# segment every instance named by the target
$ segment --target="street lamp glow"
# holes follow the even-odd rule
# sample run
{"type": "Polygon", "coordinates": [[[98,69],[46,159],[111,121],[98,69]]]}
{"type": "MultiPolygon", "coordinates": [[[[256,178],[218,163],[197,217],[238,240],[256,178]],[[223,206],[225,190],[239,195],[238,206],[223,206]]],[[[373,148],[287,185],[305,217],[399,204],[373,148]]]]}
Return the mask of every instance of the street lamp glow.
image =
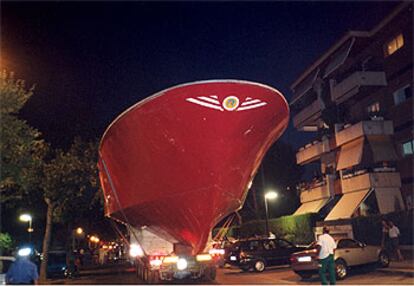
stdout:
{"type": "Polygon", "coordinates": [[[32,216],[28,214],[22,214],[21,216],[20,214],[19,220],[23,222],[28,222],[32,221],[32,216]]]}
{"type": "Polygon", "coordinates": [[[270,191],[265,194],[265,199],[269,199],[270,200],[275,199],[279,196],[278,195],[277,193],[273,191],[270,191]]]}
{"type": "Polygon", "coordinates": [[[80,235],[83,233],[83,229],[80,227],[79,226],[76,230],[76,232],[79,236],[80,235]]]}
{"type": "Polygon", "coordinates": [[[268,200],[272,200],[277,198],[278,196],[278,194],[274,191],[269,191],[264,195],[265,207],[265,215],[266,213],[265,222],[266,223],[265,226],[266,236],[268,236],[270,234],[269,229],[269,224],[268,219],[269,221],[268,206],[268,200]]]}
{"type": "Polygon", "coordinates": [[[25,247],[27,248],[22,248],[18,250],[18,256],[24,257],[29,256],[32,252],[31,248],[25,247]]]}

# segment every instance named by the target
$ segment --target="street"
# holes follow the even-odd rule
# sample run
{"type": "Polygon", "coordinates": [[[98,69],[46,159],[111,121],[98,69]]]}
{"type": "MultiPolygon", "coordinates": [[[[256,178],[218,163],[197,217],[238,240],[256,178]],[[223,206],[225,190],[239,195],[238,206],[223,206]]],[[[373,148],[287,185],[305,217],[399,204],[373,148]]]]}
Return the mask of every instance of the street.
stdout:
{"type": "MultiPolygon", "coordinates": [[[[244,273],[237,269],[218,269],[216,281],[208,284],[283,284],[316,285],[320,284],[317,275],[308,280],[303,281],[291,271],[289,267],[285,266],[283,267],[275,267],[267,270],[262,273],[258,273],[252,272],[248,273],[244,273]]],[[[135,277],[134,268],[110,269],[102,269],[92,272],[82,273],[81,277],[73,279],[58,279],[48,281],[52,284],[144,284],[135,277]]],[[[391,284],[395,285],[402,284],[412,285],[414,282],[414,278],[403,274],[385,273],[377,271],[371,267],[364,267],[352,270],[350,276],[346,279],[342,281],[338,281],[338,284],[391,284]]],[[[180,281],[172,284],[205,284],[205,282],[199,283],[192,281],[180,281]]]]}

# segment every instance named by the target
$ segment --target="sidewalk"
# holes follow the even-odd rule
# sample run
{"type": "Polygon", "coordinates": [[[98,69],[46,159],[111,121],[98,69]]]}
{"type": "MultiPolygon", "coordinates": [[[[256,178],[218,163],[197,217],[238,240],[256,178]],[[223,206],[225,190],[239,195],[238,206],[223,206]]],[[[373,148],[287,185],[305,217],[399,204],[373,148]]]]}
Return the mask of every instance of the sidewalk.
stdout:
{"type": "Polygon", "coordinates": [[[390,264],[388,268],[378,268],[378,271],[382,272],[391,273],[404,274],[409,276],[414,277],[414,247],[412,246],[401,246],[401,252],[404,258],[404,260],[403,261],[399,261],[391,260],[390,264]]]}

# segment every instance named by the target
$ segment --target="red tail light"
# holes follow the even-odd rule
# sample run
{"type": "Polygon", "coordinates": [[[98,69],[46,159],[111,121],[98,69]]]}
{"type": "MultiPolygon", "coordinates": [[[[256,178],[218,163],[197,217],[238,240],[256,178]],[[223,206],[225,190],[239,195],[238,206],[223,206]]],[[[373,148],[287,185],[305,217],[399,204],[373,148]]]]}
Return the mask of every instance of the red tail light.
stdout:
{"type": "Polygon", "coordinates": [[[240,259],[247,257],[246,253],[242,251],[240,253],[240,259]]]}

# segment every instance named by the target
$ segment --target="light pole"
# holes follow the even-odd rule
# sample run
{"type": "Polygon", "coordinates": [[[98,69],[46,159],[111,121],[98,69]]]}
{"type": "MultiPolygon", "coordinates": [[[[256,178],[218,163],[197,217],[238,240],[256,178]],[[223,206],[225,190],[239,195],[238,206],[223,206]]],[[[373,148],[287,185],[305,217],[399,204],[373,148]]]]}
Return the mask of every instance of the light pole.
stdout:
{"type": "MultiPolygon", "coordinates": [[[[73,229],[72,238],[72,252],[75,252],[76,246],[76,242],[75,240],[83,237],[84,233],[84,230],[80,227],[79,227],[74,230],[73,229]]],[[[79,241],[78,244],[79,246],[79,241]]]]}
{"type": "Polygon", "coordinates": [[[32,223],[32,216],[29,214],[22,214],[19,216],[19,220],[23,222],[28,222],[29,224],[29,226],[27,230],[29,234],[29,243],[31,243],[31,233],[33,232],[32,223]]]}
{"type": "Polygon", "coordinates": [[[264,197],[265,201],[265,210],[266,214],[265,223],[265,228],[266,234],[268,237],[269,233],[269,229],[268,214],[268,205],[267,201],[270,200],[276,199],[278,195],[275,191],[267,191],[264,197]]]}

